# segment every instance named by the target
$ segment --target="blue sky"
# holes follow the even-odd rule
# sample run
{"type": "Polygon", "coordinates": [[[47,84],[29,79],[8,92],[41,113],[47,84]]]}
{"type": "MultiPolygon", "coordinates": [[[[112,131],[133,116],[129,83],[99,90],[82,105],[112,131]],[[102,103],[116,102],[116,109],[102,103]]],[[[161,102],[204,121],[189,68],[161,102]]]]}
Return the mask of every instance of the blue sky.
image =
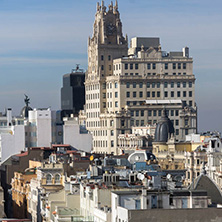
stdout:
{"type": "MultiPolygon", "coordinates": [[[[69,72],[78,62],[83,68],[87,69],[87,42],[88,36],[92,35],[92,27],[96,10],[96,1],[90,0],[0,0],[0,74],[1,78],[0,85],[0,110],[9,107],[13,108],[14,114],[18,114],[24,104],[23,99],[24,92],[31,97],[31,107],[51,107],[55,109],[60,109],[60,90],[62,83],[62,75],[69,72]]],[[[199,111],[199,130],[222,130],[222,120],[221,116],[222,110],[221,100],[222,66],[222,28],[222,15],[221,11],[222,2],[218,0],[211,1],[207,0],[130,0],[119,0],[119,8],[123,25],[124,34],[128,34],[129,38],[136,36],[155,36],[161,38],[162,49],[168,51],[180,50],[185,46],[189,46],[191,55],[194,59],[194,73],[196,77],[196,99],[199,111]]],[[[111,1],[104,1],[107,6],[111,1]]]]}

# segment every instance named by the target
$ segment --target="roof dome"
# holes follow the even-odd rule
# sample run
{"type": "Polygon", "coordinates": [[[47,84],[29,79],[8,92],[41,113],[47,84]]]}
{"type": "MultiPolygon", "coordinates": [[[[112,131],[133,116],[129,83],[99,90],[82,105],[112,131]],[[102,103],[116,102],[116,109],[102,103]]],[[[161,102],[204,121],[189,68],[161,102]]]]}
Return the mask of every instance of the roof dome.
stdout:
{"type": "Polygon", "coordinates": [[[29,106],[24,106],[21,111],[20,113],[21,117],[26,118],[28,118],[28,111],[30,110],[34,110],[29,106]]]}
{"type": "Polygon", "coordinates": [[[128,158],[128,161],[132,164],[134,164],[136,162],[142,162],[150,160],[154,160],[156,159],[155,155],[154,155],[151,153],[145,150],[136,150],[135,152],[131,154],[128,158]]]}
{"type": "Polygon", "coordinates": [[[20,117],[27,118],[28,118],[28,114],[29,110],[34,110],[29,106],[30,100],[30,99],[26,94],[25,97],[24,101],[26,105],[26,106],[23,107],[20,114],[22,116],[20,117]]]}
{"type": "Polygon", "coordinates": [[[174,129],[173,125],[171,121],[168,117],[167,114],[166,109],[164,109],[163,112],[162,116],[158,123],[156,127],[155,134],[155,142],[167,142],[169,138],[170,138],[173,133],[174,135],[174,129]]]}

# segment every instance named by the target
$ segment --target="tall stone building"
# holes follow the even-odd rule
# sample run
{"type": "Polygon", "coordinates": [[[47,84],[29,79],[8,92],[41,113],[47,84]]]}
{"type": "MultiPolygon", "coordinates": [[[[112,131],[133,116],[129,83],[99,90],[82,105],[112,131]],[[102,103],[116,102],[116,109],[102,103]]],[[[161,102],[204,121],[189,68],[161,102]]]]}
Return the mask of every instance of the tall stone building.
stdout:
{"type": "Polygon", "coordinates": [[[119,134],[130,133],[132,126],[141,126],[149,124],[154,124],[161,118],[161,109],[166,108],[174,125],[177,140],[183,140],[188,133],[196,133],[197,125],[197,121],[196,108],[194,96],[194,88],[195,78],[193,74],[193,60],[189,56],[189,48],[185,47],[182,52],[166,52],[162,51],[159,38],[132,38],[129,50],[127,36],[123,37],[122,26],[117,0],[114,7],[112,1],[107,10],[102,0],[101,5],[97,2],[97,11],[95,17],[93,36],[89,38],[88,47],[88,71],[85,82],[86,94],[86,107],[85,111],[86,125],[87,129],[93,133],[93,148],[95,152],[118,153],[117,146],[117,139],[119,134]]]}

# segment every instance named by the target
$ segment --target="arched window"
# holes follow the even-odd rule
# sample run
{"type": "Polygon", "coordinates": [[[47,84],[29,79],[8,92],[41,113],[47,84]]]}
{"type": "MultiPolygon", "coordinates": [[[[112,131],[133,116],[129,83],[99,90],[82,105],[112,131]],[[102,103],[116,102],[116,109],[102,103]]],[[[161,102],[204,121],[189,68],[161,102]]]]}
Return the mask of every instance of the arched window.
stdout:
{"type": "Polygon", "coordinates": [[[56,184],[60,183],[60,176],[61,175],[57,174],[55,176],[55,182],[56,184]]]}
{"type": "Polygon", "coordinates": [[[46,182],[47,184],[52,182],[52,178],[51,174],[47,174],[46,177],[46,182]]]}

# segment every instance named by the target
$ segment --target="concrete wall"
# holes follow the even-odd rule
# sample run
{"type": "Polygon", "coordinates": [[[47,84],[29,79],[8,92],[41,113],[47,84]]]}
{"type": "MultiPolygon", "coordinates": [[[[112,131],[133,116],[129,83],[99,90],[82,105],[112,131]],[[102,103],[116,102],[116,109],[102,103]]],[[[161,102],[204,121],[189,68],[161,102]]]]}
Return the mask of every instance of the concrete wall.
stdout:
{"type": "Polygon", "coordinates": [[[64,144],[69,144],[74,147],[80,150],[87,151],[85,152],[90,152],[92,147],[92,135],[90,134],[80,134],[80,132],[79,125],[74,123],[73,124],[65,125],[63,126],[64,134],[64,140],[63,138],[64,144]]]}
{"type": "Polygon", "coordinates": [[[1,162],[5,161],[8,158],[12,155],[20,153],[25,147],[25,137],[24,126],[20,125],[16,126],[9,127],[10,133],[1,133],[0,138],[1,156],[1,162]]]}

